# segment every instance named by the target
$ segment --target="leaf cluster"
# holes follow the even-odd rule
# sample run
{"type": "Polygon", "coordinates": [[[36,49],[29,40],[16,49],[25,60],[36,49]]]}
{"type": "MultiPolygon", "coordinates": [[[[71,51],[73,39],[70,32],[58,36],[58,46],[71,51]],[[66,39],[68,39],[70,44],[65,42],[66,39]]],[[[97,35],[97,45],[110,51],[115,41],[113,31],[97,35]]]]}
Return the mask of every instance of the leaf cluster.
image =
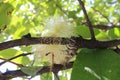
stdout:
{"type": "MultiPolygon", "coordinates": [[[[33,65],[34,60],[32,59],[33,55],[26,54],[28,53],[32,53],[31,49],[31,45],[34,44],[38,44],[37,39],[34,43],[34,39],[30,37],[40,37],[41,34],[48,19],[52,16],[56,17],[57,16],[62,16],[66,18],[73,24],[76,26],[76,34],[80,35],[83,39],[80,39],[81,41],[84,40],[83,43],[79,41],[76,41],[80,44],[76,59],[73,65],[73,70],[69,70],[61,71],[59,74],[60,80],[68,80],[71,74],[71,80],[120,80],[119,73],[120,75],[120,58],[118,54],[115,52],[119,53],[119,43],[116,42],[119,41],[120,35],[120,8],[119,10],[120,6],[119,7],[120,1],[118,0],[85,0],[81,1],[84,3],[80,4],[79,4],[81,0],[27,0],[1,0],[0,3],[0,47],[3,48],[0,52],[0,59],[4,61],[0,63],[0,68],[4,63],[9,62],[14,64],[18,67],[22,68],[21,72],[18,73],[23,75],[19,77],[25,76],[28,72],[30,76],[35,76],[35,74],[39,74],[38,70],[42,70],[40,69],[36,69],[35,67],[31,68],[33,65]],[[111,47],[110,45],[104,48],[103,42],[102,45],[100,45],[92,44],[96,42],[99,44],[99,41],[106,41],[105,43],[107,43],[107,41],[110,41],[113,43],[111,47]],[[21,40],[21,45],[19,42],[12,44],[14,46],[10,47],[8,47],[12,45],[2,45],[2,43],[5,43],[9,41],[14,42],[14,40],[21,40]],[[101,46],[105,49],[96,49],[95,47],[100,48],[99,46],[101,46]],[[91,36],[95,37],[95,40],[91,40],[91,36]],[[89,29],[93,29],[93,31],[94,35],[91,34],[91,30],[89,29]],[[29,41],[30,38],[31,42],[29,43],[22,40],[24,40],[29,41]],[[85,10],[87,14],[85,16],[85,10]],[[30,34],[32,36],[30,36],[26,34],[30,34]],[[31,66],[26,68],[25,66],[31,66]],[[25,35],[27,35],[27,39],[26,37],[25,35]],[[17,44],[17,46],[14,45],[15,44],[17,44]],[[86,48],[90,48],[90,49],[86,49],[86,48]]],[[[46,73],[50,71],[48,69],[43,69],[43,73],[46,72],[45,74],[42,74],[41,77],[42,80],[46,80],[49,75],[49,80],[53,79],[52,78],[52,74],[50,73],[46,73]]],[[[4,73],[0,73],[0,78],[6,79],[5,77],[10,78],[11,74],[8,75],[6,70],[6,75],[4,78],[2,77],[4,73]]],[[[55,71],[56,70],[60,71],[59,67],[55,67],[55,71]]],[[[43,65],[38,63],[37,63],[36,65],[43,65]]],[[[71,65],[67,67],[72,67],[71,65]]],[[[19,68],[15,69],[18,70],[19,68]]]]}

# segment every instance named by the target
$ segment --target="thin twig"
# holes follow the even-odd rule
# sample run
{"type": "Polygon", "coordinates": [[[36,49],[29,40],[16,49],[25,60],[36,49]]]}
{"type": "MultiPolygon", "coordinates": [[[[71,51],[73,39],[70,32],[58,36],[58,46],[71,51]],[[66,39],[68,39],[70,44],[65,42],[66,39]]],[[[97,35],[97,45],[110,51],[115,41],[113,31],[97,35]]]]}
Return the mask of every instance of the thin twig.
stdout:
{"type": "Polygon", "coordinates": [[[53,72],[54,76],[54,80],[60,80],[58,74],[58,72],[53,72]]]}
{"type": "MultiPolygon", "coordinates": [[[[97,24],[98,25],[93,25],[93,28],[95,28],[103,30],[109,30],[115,28],[120,28],[120,25],[112,25],[108,26],[110,25],[97,24]]],[[[82,24],[87,26],[88,27],[86,23],[84,21],[82,24]]]]}
{"type": "Polygon", "coordinates": [[[82,9],[87,22],[87,24],[89,27],[89,29],[91,34],[91,38],[92,40],[96,40],[95,37],[93,27],[89,19],[88,15],[84,6],[84,3],[80,0],[78,0],[80,5],[82,9]]]}
{"type": "Polygon", "coordinates": [[[120,28],[120,25],[115,25],[109,26],[105,25],[101,25],[97,24],[99,25],[93,25],[94,28],[96,28],[104,30],[109,30],[115,28],[120,28]]]}
{"type": "MultiPolygon", "coordinates": [[[[0,66],[7,62],[9,62],[13,63],[11,60],[15,59],[19,57],[29,55],[33,53],[22,53],[24,54],[20,54],[16,56],[9,59],[4,59],[4,61],[0,63],[0,66]]],[[[14,62],[14,64],[15,64],[15,63],[14,62]]]]}
{"type": "Polygon", "coordinates": [[[62,12],[66,15],[67,15],[66,11],[64,11],[56,2],[56,7],[62,12]]]}
{"type": "MultiPolygon", "coordinates": [[[[14,64],[18,66],[19,67],[24,67],[22,66],[24,65],[20,64],[10,61],[7,62],[9,62],[14,64]]],[[[7,59],[1,58],[0,59],[5,61],[2,62],[7,61],[8,60],[7,59]]],[[[1,67],[2,63],[1,65],[2,61],[0,64],[1,67]]]]}
{"type": "MultiPolygon", "coordinates": [[[[0,80],[4,80],[13,78],[17,77],[30,76],[24,73],[20,70],[16,70],[14,71],[7,72],[0,74],[0,80]]],[[[63,65],[58,64],[54,65],[54,66],[52,70],[53,71],[57,71],[64,70],[72,68],[73,64],[73,62],[69,63],[66,65],[66,69],[63,65]]],[[[43,67],[40,71],[38,71],[37,75],[39,75],[45,73],[50,72],[50,67],[48,66],[43,67]]]]}
{"type": "Polygon", "coordinates": [[[101,15],[110,23],[111,23],[107,16],[103,15],[101,11],[100,13],[100,11],[95,9],[93,6],[92,9],[96,12],[97,12],[101,15]]]}

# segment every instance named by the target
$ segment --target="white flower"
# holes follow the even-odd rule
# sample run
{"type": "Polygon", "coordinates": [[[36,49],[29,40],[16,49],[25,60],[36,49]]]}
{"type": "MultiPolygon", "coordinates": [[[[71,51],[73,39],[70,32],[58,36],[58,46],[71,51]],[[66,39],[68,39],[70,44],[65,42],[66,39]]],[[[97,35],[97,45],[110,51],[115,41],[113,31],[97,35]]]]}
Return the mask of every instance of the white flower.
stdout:
{"type": "MultiPolygon", "coordinates": [[[[68,50],[66,46],[67,45],[59,45],[61,44],[57,45],[55,45],[49,44],[51,45],[43,44],[38,44],[33,46],[33,51],[37,57],[35,58],[39,59],[43,60],[41,59],[46,59],[51,65],[55,63],[56,64],[63,64],[63,65],[68,62],[69,62],[69,60],[73,57],[69,54],[68,54],[67,50],[68,50]]],[[[62,17],[57,17],[59,18],[51,18],[47,23],[46,27],[41,36],[44,37],[64,37],[69,38],[73,36],[76,36],[74,32],[75,27],[62,17]]]]}

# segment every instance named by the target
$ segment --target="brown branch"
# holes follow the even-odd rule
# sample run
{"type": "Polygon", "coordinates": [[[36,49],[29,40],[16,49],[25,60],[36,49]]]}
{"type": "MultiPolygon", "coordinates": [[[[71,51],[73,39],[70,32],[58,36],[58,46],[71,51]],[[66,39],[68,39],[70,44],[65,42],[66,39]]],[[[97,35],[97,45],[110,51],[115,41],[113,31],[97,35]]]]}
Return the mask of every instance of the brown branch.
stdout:
{"type": "MultiPolygon", "coordinates": [[[[7,62],[12,62],[10,63],[17,64],[10,61],[19,57],[29,55],[33,53],[22,53],[24,54],[20,54],[16,56],[9,59],[4,59],[4,61],[0,63],[0,66],[7,62]]],[[[20,65],[16,64],[20,67],[24,67],[21,65],[20,65]]],[[[1,58],[0,57],[0,59],[1,59],[1,58]]],[[[2,58],[2,60],[3,60],[3,59],[2,58]]]]}
{"type": "Polygon", "coordinates": [[[96,28],[104,30],[109,30],[113,28],[120,28],[120,25],[114,25],[110,26],[104,25],[93,25],[94,28],[96,28]]]}
{"type": "MultiPolygon", "coordinates": [[[[109,25],[97,24],[98,25],[92,25],[94,29],[95,28],[103,30],[109,30],[113,28],[120,28],[120,25],[109,25]]],[[[86,22],[82,22],[82,25],[84,25],[88,27],[87,23],[86,22]]]]}
{"type": "Polygon", "coordinates": [[[81,39],[78,38],[79,41],[76,40],[76,44],[78,48],[107,48],[114,47],[120,45],[120,39],[113,40],[107,41],[94,41],[94,42],[91,40],[87,40],[83,39],[85,40],[81,39]],[[78,46],[78,44],[79,44],[79,45],[78,46]]]}
{"type": "Polygon", "coordinates": [[[16,40],[9,41],[1,43],[0,44],[0,50],[2,50],[17,46],[27,45],[28,47],[28,45],[39,44],[62,44],[63,45],[68,44],[72,44],[77,48],[107,48],[116,46],[120,45],[120,39],[118,39],[107,41],[95,41],[84,39],[81,37],[66,38],[54,37],[42,37],[38,38],[32,37],[28,37],[30,38],[24,38],[16,40]]]}
{"type": "MultiPolygon", "coordinates": [[[[16,40],[6,42],[2,43],[0,43],[0,48],[1,50],[16,46],[26,45],[37,44],[63,44],[63,45],[67,44],[71,44],[75,45],[76,48],[107,48],[116,46],[120,45],[120,39],[116,40],[118,39],[115,40],[105,41],[94,41],[94,42],[91,40],[84,39],[81,37],[73,37],[69,39],[70,38],[61,38],[57,37],[59,38],[55,37],[57,38],[49,37],[44,37],[36,38],[28,37],[24,37],[24,38],[16,40]]],[[[20,70],[15,70],[17,71],[12,71],[4,73],[0,75],[0,79],[3,80],[15,77],[27,76],[28,75],[24,73],[20,70]]],[[[43,68],[40,72],[39,70],[38,74],[42,74],[50,71],[49,67],[47,67],[43,68]]],[[[57,69],[58,71],[61,70],[65,69],[65,68],[60,67],[60,65],[58,66],[56,68],[56,66],[52,69],[56,71],[57,69]]],[[[70,68],[72,67],[72,64],[68,64],[67,66],[66,64],[66,69],[70,68]]]]}
{"type": "MultiPolygon", "coordinates": [[[[28,75],[24,73],[20,70],[15,70],[17,71],[11,71],[3,73],[0,75],[0,80],[7,80],[15,77],[19,77],[28,76],[28,75]]],[[[55,64],[52,70],[54,71],[52,72],[57,71],[58,71],[72,68],[73,64],[73,63],[74,62],[68,63],[65,68],[64,66],[59,64],[55,64]]],[[[49,66],[45,66],[44,68],[43,66],[43,69],[39,71],[38,71],[37,75],[40,75],[44,73],[50,72],[50,67],[49,66]]]]}
{"type": "Polygon", "coordinates": [[[117,46],[117,48],[112,51],[114,51],[118,54],[120,55],[120,50],[117,46]]]}
{"type": "Polygon", "coordinates": [[[87,24],[89,27],[90,32],[91,34],[91,38],[92,40],[96,40],[95,37],[93,27],[87,13],[85,7],[84,8],[84,3],[80,0],[78,0],[80,5],[82,9],[87,22],[87,24]]]}
{"type": "MultiPolygon", "coordinates": [[[[18,66],[19,67],[24,67],[22,66],[24,65],[20,64],[10,61],[7,62],[9,62],[18,66]]],[[[3,61],[3,62],[8,60],[7,59],[1,58],[0,59],[5,61],[3,61]]],[[[2,64],[1,65],[2,62],[1,62],[0,64],[1,64],[0,67],[2,64]]],[[[4,64],[5,63],[3,63],[3,64],[4,64]]]]}
{"type": "Polygon", "coordinates": [[[23,39],[19,39],[5,42],[1,43],[0,44],[0,50],[8,49],[9,48],[17,46],[26,45],[26,46],[34,44],[67,44],[69,40],[70,39],[57,37],[56,38],[50,37],[43,37],[37,38],[31,37],[27,38],[29,37],[24,38],[26,37],[21,38],[23,39]]]}
{"type": "MultiPolygon", "coordinates": [[[[14,71],[10,71],[0,74],[0,79],[2,80],[6,80],[17,77],[30,76],[24,73],[20,70],[16,70],[14,71]]],[[[73,62],[68,63],[64,68],[64,66],[59,64],[55,64],[53,68],[52,69],[53,72],[57,72],[61,70],[64,70],[72,68],[73,64],[73,62]]],[[[50,72],[50,67],[49,66],[45,66],[44,68],[43,66],[43,69],[39,71],[38,71],[37,75],[39,75],[50,72]]],[[[114,51],[118,53],[119,55],[120,53],[120,49],[114,49],[114,51]]]]}

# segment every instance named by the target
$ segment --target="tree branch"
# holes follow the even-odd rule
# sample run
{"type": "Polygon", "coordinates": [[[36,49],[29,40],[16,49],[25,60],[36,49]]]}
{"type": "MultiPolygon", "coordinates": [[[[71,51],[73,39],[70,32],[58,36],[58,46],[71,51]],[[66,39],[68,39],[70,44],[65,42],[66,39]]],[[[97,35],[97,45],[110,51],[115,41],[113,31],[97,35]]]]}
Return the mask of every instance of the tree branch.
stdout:
{"type": "Polygon", "coordinates": [[[0,44],[0,50],[8,49],[9,48],[17,46],[26,45],[26,46],[34,44],[67,44],[69,40],[70,39],[57,37],[56,38],[54,37],[42,37],[38,38],[32,37],[25,37],[27,38],[23,37],[23,38],[15,40],[5,42],[1,43],[0,44]]]}
{"type": "MultiPolygon", "coordinates": [[[[15,77],[19,77],[28,76],[28,75],[24,73],[20,70],[15,70],[17,71],[11,71],[3,73],[0,75],[0,79],[3,80],[7,80],[15,77]]],[[[54,71],[52,72],[57,71],[58,71],[72,68],[73,64],[73,62],[69,63],[68,63],[65,68],[64,66],[59,64],[55,64],[52,70],[54,71]]],[[[50,67],[48,66],[44,66],[46,67],[42,67],[44,68],[42,69],[39,71],[38,71],[37,75],[39,75],[45,73],[50,72],[50,67]]]]}
{"type": "Polygon", "coordinates": [[[27,45],[25,46],[36,44],[59,44],[63,45],[70,44],[74,45],[74,47],[79,48],[105,48],[114,47],[120,45],[120,39],[118,39],[107,41],[97,41],[97,40],[95,41],[84,39],[81,37],[77,37],[67,38],[53,37],[42,37],[38,38],[32,37],[28,37],[30,38],[25,38],[14,40],[9,41],[1,43],[0,44],[0,50],[2,50],[17,46],[27,45]]]}
{"type": "Polygon", "coordinates": [[[120,28],[120,25],[113,25],[111,26],[103,25],[97,24],[99,25],[93,25],[94,28],[96,28],[104,30],[109,30],[113,28],[120,28]]]}
{"type": "Polygon", "coordinates": [[[96,12],[97,12],[101,15],[110,23],[111,23],[107,16],[103,15],[101,11],[100,13],[100,11],[95,9],[93,6],[92,9],[96,12]]]}
{"type": "Polygon", "coordinates": [[[96,40],[95,37],[93,27],[88,16],[88,15],[84,6],[84,3],[80,0],[78,0],[79,3],[82,9],[87,22],[87,24],[89,27],[90,32],[91,34],[91,38],[92,40],[96,40]]]}
{"type": "MultiPolygon", "coordinates": [[[[120,39],[113,40],[107,41],[97,41],[97,40],[95,41],[84,39],[81,37],[64,38],[56,37],[42,37],[38,38],[32,37],[23,37],[23,38],[16,40],[14,40],[6,42],[0,43],[0,50],[4,50],[5,49],[17,46],[28,45],[26,46],[33,44],[63,44],[63,45],[67,44],[71,44],[75,46],[77,48],[105,48],[114,47],[120,45],[120,39]]],[[[3,80],[15,77],[27,76],[28,75],[24,73],[20,70],[15,70],[17,71],[12,71],[1,74],[0,77],[1,80],[3,79],[3,80]]],[[[44,68],[40,71],[39,72],[38,74],[42,74],[50,71],[49,68],[50,67],[46,67],[44,68]]],[[[53,70],[56,70],[54,71],[59,70],[57,71],[65,69],[65,68],[58,67],[61,65],[58,66],[53,68],[53,70]]],[[[72,64],[68,64],[67,66],[66,64],[66,69],[71,68],[72,66],[72,64]]],[[[10,59],[10,60],[21,56],[23,54],[19,55],[10,59]]]]}
{"type": "Polygon", "coordinates": [[[10,61],[6,60],[8,59],[0,58],[2,60],[4,60],[2,63],[1,61],[0,65],[1,64],[0,66],[5,63],[4,62],[5,60],[5,62],[9,62],[18,66],[19,67],[24,67],[22,66],[24,65],[20,64],[10,61]]]}
{"type": "MultiPolygon", "coordinates": [[[[30,76],[24,73],[20,70],[16,70],[14,71],[10,71],[0,74],[0,79],[2,80],[6,80],[17,77],[30,76]]],[[[58,72],[58,71],[72,68],[73,64],[73,62],[68,63],[64,68],[64,66],[59,64],[55,64],[53,68],[52,69],[53,72],[58,72]]],[[[48,66],[44,66],[46,67],[42,67],[44,68],[42,69],[39,71],[38,71],[37,75],[39,75],[50,72],[50,67],[48,66]]],[[[120,53],[120,49],[115,49],[114,51],[118,53],[119,55],[120,53]]]]}
{"type": "MultiPolygon", "coordinates": [[[[120,28],[120,25],[109,25],[97,24],[98,25],[92,25],[94,29],[95,28],[103,30],[109,30],[113,28],[120,28]]],[[[88,27],[87,23],[86,22],[82,22],[82,25],[84,25],[88,27]]]]}
{"type": "MultiPolygon", "coordinates": [[[[22,53],[24,54],[20,54],[9,59],[4,59],[4,61],[0,63],[0,66],[7,62],[12,62],[10,63],[17,64],[15,63],[10,61],[12,60],[22,56],[24,56],[32,54],[33,53],[22,53]]],[[[19,64],[20,65],[16,64],[20,67],[24,67],[23,66],[19,64]]],[[[3,60],[3,59],[2,58],[2,60],[3,60]]]]}

